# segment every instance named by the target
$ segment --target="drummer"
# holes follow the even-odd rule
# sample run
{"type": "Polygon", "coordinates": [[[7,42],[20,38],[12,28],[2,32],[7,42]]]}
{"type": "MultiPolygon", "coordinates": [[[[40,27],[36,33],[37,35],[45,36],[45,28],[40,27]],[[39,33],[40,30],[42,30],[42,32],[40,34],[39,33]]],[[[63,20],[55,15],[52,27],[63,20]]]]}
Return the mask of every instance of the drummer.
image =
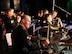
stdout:
{"type": "MultiPolygon", "coordinates": [[[[31,16],[28,15],[24,15],[21,20],[20,25],[13,31],[12,35],[13,49],[13,50],[15,54],[28,54],[30,50],[34,50],[39,49],[38,46],[32,44],[31,39],[32,36],[29,36],[29,34],[27,30],[29,28],[31,21],[31,16]]],[[[46,42],[47,43],[49,43],[47,39],[46,42]]]]}

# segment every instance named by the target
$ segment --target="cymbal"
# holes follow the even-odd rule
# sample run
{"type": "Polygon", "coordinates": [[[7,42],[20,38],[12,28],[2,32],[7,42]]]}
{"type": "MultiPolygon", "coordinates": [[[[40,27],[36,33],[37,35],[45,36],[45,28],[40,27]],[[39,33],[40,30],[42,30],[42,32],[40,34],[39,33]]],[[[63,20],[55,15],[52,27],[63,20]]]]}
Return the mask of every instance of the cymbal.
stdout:
{"type": "Polygon", "coordinates": [[[46,40],[48,38],[40,36],[39,37],[37,36],[32,36],[32,38],[30,39],[35,40],[46,40]]]}
{"type": "MultiPolygon", "coordinates": [[[[54,26],[50,26],[49,29],[52,30],[59,30],[59,27],[54,26]]],[[[43,26],[42,29],[48,29],[48,26],[43,26]]]]}

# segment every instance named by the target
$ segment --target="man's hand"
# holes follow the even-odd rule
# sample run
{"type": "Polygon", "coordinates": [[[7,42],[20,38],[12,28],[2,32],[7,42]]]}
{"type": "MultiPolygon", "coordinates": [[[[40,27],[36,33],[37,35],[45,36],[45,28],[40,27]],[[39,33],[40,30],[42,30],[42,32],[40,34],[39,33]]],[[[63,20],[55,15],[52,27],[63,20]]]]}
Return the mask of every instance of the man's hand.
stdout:
{"type": "Polygon", "coordinates": [[[47,46],[50,42],[49,39],[47,39],[43,42],[43,46],[47,46]]]}

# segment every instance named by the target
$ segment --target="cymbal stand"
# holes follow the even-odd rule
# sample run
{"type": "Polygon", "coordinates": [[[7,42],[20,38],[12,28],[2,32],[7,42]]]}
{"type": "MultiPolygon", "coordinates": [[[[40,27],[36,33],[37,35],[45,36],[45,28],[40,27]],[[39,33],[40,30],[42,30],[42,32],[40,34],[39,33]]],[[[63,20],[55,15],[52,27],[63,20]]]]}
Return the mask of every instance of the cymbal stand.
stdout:
{"type": "Polygon", "coordinates": [[[33,28],[33,35],[35,35],[35,23],[34,21],[33,28]]]}
{"type": "MultiPolygon", "coordinates": [[[[40,41],[41,40],[37,40],[39,48],[41,48],[40,41]]],[[[38,37],[40,37],[39,30],[38,31],[38,37]]]]}
{"type": "MultiPolygon", "coordinates": [[[[35,23],[34,21],[33,28],[33,35],[35,35],[35,23]]],[[[39,48],[41,48],[40,42],[39,38],[37,41],[39,48]]],[[[38,29],[38,34],[37,38],[41,37],[40,36],[39,31],[38,29]]]]}
{"type": "MultiPolygon", "coordinates": [[[[39,48],[41,48],[40,41],[41,40],[37,40],[39,48]]],[[[40,37],[40,36],[41,35],[37,36],[40,37]]]]}

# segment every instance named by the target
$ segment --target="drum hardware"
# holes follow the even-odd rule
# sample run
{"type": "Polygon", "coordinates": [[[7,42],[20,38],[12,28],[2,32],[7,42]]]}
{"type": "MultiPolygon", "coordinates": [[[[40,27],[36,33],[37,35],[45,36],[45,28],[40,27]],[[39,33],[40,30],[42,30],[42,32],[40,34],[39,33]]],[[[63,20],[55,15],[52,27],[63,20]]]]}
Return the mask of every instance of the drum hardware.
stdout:
{"type": "MultiPolygon", "coordinates": [[[[53,33],[52,31],[50,36],[47,36],[47,38],[51,38],[48,40],[50,40],[50,48],[52,48],[51,45],[55,43],[56,42],[60,41],[61,35],[57,33],[56,34],[55,32],[53,37],[53,33]]],[[[47,26],[48,27],[43,27],[45,28],[41,27],[45,30],[42,31],[47,30],[45,32],[49,33],[48,32],[50,31],[46,29],[49,27],[47,26]]],[[[52,51],[54,50],[52,49],[51,49],[52,51]]],[[[48,35],[50,34],[46,34],[48,35]]]]}
{"type": "Polygon", "coordinates": [[[35,22],[33,25],[33,35],[35,35],[35,22]]]}
{"type": "Polygon", "coordinates": [[[60,33],[61,31],[62,36],[61,40],[66,39],[70,39],[70,36],[68,34],[68,27],[66,26],[67,27],[63,27],[59,28],[60,33]]]}
{"type": "MultiPolygon", "coordinates": [[[[47,38],[45,37],[40,36],[39,31],[38,31],[38,36],[32,36],[32,40],[37,40],[38,41],[38,45],[40,45],[40,40],[46,40],[47,38],[50,38],[50,36],[49,36],[49,30],[50,30],[50,27],[49,26],[44,26],[44,27],[42,27],[43,30],[40,30],[44,32],[44,31],[47,32],[47,38]]],[[[59,40],[57,37],[56,39],[53,40],[49,39],[50,41],[52,41],[52,42],[56,42],[57,40],[56,39],[58,39],[59,40]],[[54,41],[55,40],[55,41],[54,41]]],[[[55,29],[59,31],[59,28],[55,29]]],[[[51,35],[52,36],[52,35],[51,35]]],[[[52,38],[52,37],[51,37],[52,38]]],[[[53,37],[54,38],[54,37],[53,37]]]]}
{"type": "MultiPolygon", "coordinates": [[[[41,42],[41,40],[45,40],[46,38],[45,37],[41,37],[39,33],[39,30],[37,30],[37,35],[39,36],[33,36],[32,35],[31,40],[36,41],[37,41],[39,48],[41,48],[40,40],[41,42]]],[[[33,29],[33,35],[35,35],[36,27],[35,29],[36,23],[37,25],[40,21],[41,20],[36,20],[38,19],[34,20],[33,29]]]]}
{"type": "MultiPolygon", "coordinates": [[[[37,40],[39,48],[41,48],[41,44],[39,43],[41,43],[39,39],[37,40]]],[[[37,31],[38,33],[38,37],[40,37],[39,30],[37,31]]]]}
{"type": "MultiPolygon", "coordinates": [[[[67,34],[68,33],[68,31],[66,27],[61,27],[59,28],[58,26],[56,30],[54,29],[53,30],[51,29],[52,31],[57,31],[57,32],[55,32],[54,35],[55,33],[61,33],[63,37],[63,38],[68,39],[69,38],[70,39],[69,35],[67,34]]],[[[48,28],[48,26],[44,26],[42,27],[42,30],[41,30],[42,32],[47,32],[47,28],[48,28]]],[[[54,38],[55,40],[58,38],[55,39],[55,37],[52,38],[53,40],[50,41],[54,41],[54,38]]],[[[51,36],[50,37],[52,37],[53,36],[53,33],[51,32],[51,36]]],[[[61,35],[59,35],[61,39],[61,35]]],[[[48,33],[47,34],[49,36],[48,33]]],[[[56,27],[55,28],[56,28],[56,27]]],[[[49,32],[49,31],[48,31],[49,32]]]]}
{"type": "Polygon", "coordinates": [[[43,41],[47,39],[46,37],[43,37],[39,35],[37,36],[32,36],[32,38],[30,38],[34,41],[37,41],[37,45],[39,46],[40,53],[42,54],[43,53],[43,49],[41,48],[42,46],[41,45],[41,41],[43,41]]]}
{"type": "Polygon", "coordinates": [[[64,31],[68,32],[68,27],[67,26],[65,27],[61,27],[60,26],[59,31],[64,32],[66,32],[64,31]]]}

